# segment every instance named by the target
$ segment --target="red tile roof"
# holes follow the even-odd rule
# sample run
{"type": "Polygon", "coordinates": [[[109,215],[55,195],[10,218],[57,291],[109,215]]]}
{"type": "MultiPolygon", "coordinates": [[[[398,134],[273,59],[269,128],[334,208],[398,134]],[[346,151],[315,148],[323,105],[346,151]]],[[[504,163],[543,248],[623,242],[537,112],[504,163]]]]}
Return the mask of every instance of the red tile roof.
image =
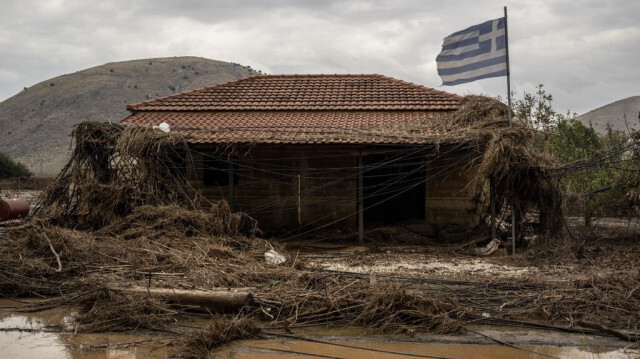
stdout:
{"type": "Polygon", "coordinates": [[[122,121],[130,124],[157,125],[164,121],[171,125],[171,129],[186,134],[190,143],[395,143],[412,144],[432,142],[444,137],[451,138],[458,136],[444,126],[442,120],[458,108],[461,100],[459,96],[379,75],[260,75],[133,104],[127,107],[133,114],[122,121]]]}
{"type": "Polygon", "coordinates": [[[327,143],[370,144],[382,143],[415,144],[432,143],[445,137],[449,139],[458,137],[462,133],[452,133],[450,128],[446,127],[442,120],[450,115],[446,112],[430,112],[420,111],[405,112],[395,111],[373,112],[329,112],[325,111],[313,112],[239,112],[138,112],[126,119],[125,123],[144,125],[157,125],[162,122],[168,123],[172,131],[177,131],[186,135],[189,143],[271,143],[294,144],[327,143]]]}
{"type": "Polygon", "coordinates": [[[377,75],[260,75],[184,92],[127,106],[130,111],[220,111],[237,110],[241,111],[296,110],[455,110],[461,101],[459,96],[376,74],[377,75]]]}

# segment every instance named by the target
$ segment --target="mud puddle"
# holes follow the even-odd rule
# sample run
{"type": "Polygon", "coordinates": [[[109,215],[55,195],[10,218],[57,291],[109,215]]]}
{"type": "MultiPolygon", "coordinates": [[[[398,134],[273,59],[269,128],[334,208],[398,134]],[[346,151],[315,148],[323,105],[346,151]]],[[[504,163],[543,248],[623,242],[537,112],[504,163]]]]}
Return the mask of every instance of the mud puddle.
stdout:
{"type": "Polygon", "coordinates": [[[358,358],[377,359],[396,359],[412,357],[441,358],[488,359],[537,358],[590,358],[610,359],[619,358],[640,358],[640,352],[629,352],[622,349],[592,348],[587,345],[579,347],[556,347],[524,345],[517,348],[498,345],[470,344],[442,344],[428,343],[339,341],[328,344],[302,341],[262,340],[250,340],[234,343],[233,348],[218,352],[211,357],[222,357],[232,359],[264,359],[297,358],[312,358],[316,357],[354,359],[358,358]]]}
{"type": "Polygon", "coordinates": [[[417,334],[411,339],[395,337],[375,336],[368,336],[362,328],[349,327],[335,328],[319,327],[299,328],[297,335],[305,336],[311,340],[289,338],[278,337],[266,340],[245,340],[232,343],[229,347],[214,353],[209,357],[235,359],[272,359],[295,358],[316,358],[321,357],[351,359],[361,358],[372,359],[395,359],[416,357],[433,358],[470,359],[533,358],[620,359],[640,358],[640,349],[613,338],[579,334],[496,326],[468,325],[466,335],[417,334]],[[505,344],[496,344],[497,340],[505,344]]]}
{"type": "Polygon", "coordinates": [[[96,359],[101,358],[136,358],[140,357],[163,358],[170,356],[170,352],[167,346],[169,340],[160,336],[151,334],[146,335],[121,333],[82,333],[74,335],[71,318],[72,308],[59,308],[33,313],[17,313],[10,308],[23,304],[5,299],[0,299],[0,334],[0,357],[4,359],[15,358],[37,358],[41,359],[76,358],[96,359]]]}

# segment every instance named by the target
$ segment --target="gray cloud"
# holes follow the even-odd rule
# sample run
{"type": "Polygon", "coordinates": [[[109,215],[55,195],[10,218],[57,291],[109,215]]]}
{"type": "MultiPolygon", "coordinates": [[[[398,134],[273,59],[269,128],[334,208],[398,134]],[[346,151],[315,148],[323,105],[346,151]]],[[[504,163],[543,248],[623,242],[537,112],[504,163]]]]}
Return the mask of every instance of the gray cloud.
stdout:
{"type": "MultiPolygon", "coordinates": [[[[361,1],[267,0],[263,1],[157,0],[88,2],[81,0],[4,1],[0,21],[0,101],[13,95],[23,88],[52,77],[108,62],[151,57],[191,55],[242,63],[270,73],[379,73],[431,87],[439,87],[440,81],[436,73],[435,58],[445,35],[480,22],[502,16],[502,4],[494,1],[361,1]]],[[[637,21],[640,5],[637,1],[584,1],[576,5],[574,1],[553,0],[535,1],[508,1],[512,80],[512,89],[519,94],[542,82],[554,95],[557,109],[583,112],[622,98],[639,94],[640,73],[636,69],[640,47],[640,26],[637,21]]],[[[473,83],[440,89],[461,94],[476,93],[505,96],[506,90],[505,79],[489,79],[473,83]]]]}

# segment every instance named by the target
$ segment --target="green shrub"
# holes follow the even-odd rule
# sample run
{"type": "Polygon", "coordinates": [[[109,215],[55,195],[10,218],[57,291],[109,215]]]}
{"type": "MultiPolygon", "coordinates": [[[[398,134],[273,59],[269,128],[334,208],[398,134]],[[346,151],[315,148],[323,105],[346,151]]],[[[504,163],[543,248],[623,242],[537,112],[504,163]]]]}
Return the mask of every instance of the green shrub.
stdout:
{"type": "Polygon", "coordinates": [[[521,99],[515,99],[513,108],[516,120],[533,129],[542,131],[537,132],[535,144],[544,151],[556,158],[564,169],[559,181],[573,197],[568,203],[569,211],[577,214],[581,212],[588,217],[594,215],[626,215],[630,208],[627,194],[630,189],[638,186],[638,159],[631,157],[635,154],[627,146],[630,141],[629,134],[613,130],[609,125],[605,134],[600,134],[590,125],[586,125],[575,119],[577,114],[568,111],[566,115],[556,112],[552,105],[553,96],[544,89],[543,85],[538,85],[535,94],[525,93],[521,99]]]}
{"type": "Polygon", "coordinates": [[[13,161],[10,157],[0,152],[0,178],[23,177],[28,177],[33,175],[24,164],[17,162],[13,161]]]}

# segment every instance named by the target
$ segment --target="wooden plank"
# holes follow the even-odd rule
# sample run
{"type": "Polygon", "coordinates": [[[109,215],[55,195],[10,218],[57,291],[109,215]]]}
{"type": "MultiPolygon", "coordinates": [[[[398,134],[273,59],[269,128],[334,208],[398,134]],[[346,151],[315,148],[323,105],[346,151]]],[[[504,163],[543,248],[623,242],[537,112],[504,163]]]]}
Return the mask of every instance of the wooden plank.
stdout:
{"type": "MultiPolygon", "coordinates": [[[[443,176],[430,180],[426,182],[425,214],[426,220],[436,228],[453,224],[474,227],[479,223],[479,214],[480,210],[477,198],[478,198],[481,188],[469,186],[469,173],[464,170],[466,163],[459,163],[449,169],[443,176]]],[[[459,161],[466,154],[462,153],[455,153],[444,158],[440,158],[433,161],[428,165],[427,170],[428,175],[434,175],[439,173],[445,169],[455,161],[459,161]]]]}

